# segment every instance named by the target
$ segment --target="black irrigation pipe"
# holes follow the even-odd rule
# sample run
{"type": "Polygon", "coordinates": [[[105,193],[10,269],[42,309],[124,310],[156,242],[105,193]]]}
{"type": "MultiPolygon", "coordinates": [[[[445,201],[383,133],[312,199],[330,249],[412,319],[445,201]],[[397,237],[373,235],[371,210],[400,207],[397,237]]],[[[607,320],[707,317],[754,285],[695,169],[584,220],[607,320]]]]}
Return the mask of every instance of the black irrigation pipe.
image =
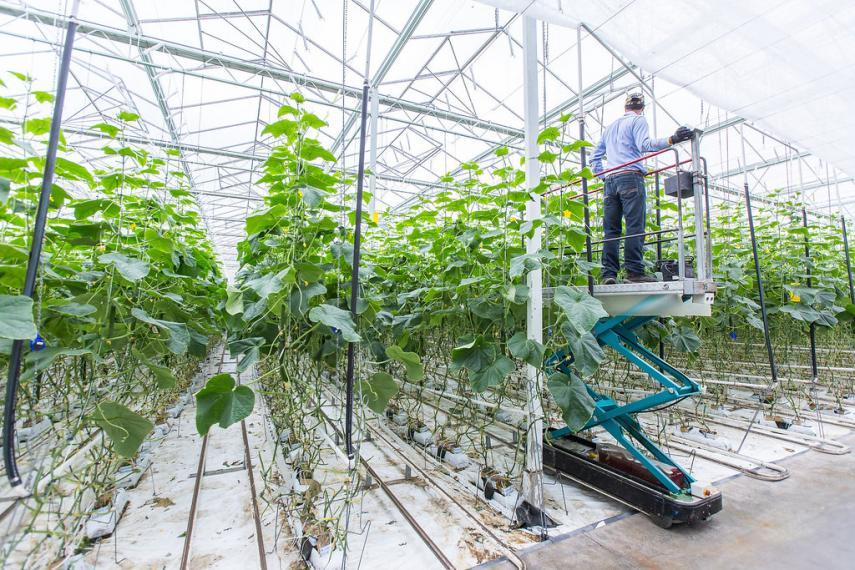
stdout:
{"type": "MultiPolygon", "coordinates": [[[[369,85],[367,77],[363,84],[361,111],[361,123],[357,180],[356,210],[355,219],[350,305],[351,313],[354,323],[358,320],[357,308],[359,293],[359,266],[360,260],[363,187],[365,164],[366,126],[369,85]]],[[[346,397],[345,428],[346,450],[349,460],[354,458],[352,436],[353,408],[354,371],[355,361],[355,343],[351,342],[348,346],[346,380],[346,397]]]]}
{"type": "Polygon", "coordinates": [[[850,295],[850,302],[855,303],[855,286],[853,286],[853,275],[851,265],[850,253],[845,219],[841,214],[842,235],[843,233],[844,250],[846,261],[847,272],[850,295]]]}
{"type": "MultiPolygon", "coordinates": [[[[751,198],[747,181],[744,183],[744,190],[749,230],[752,247],[753,258],[758,290],[764,334],[765,345],[770,365],[772,384],[774,387],[778,380],[774,354],[772,345],[765,299],[765,295],[759,258],[751,202],[751,198]]],[[[737,453],[740,451],[762,406],[757,408],[738,448],[737,453]]]]}
{"type": "MultiPolygon", "coordinates": [[[[808,233],[808,223],[806,210],[803,206],[802,211],[802,216],[803,226],[805,230],[804,239],[804,243],[806,270],[806,283],[808,288],[812,288],[812,274],[808,233]]],[[[809,327],[810,352],[812,376],[815,383],[817,381],[818,375],[816,336],[816,326],[815,322],[810,322],[809,327]]]]}
{"type": "MultiPolygon", "coordinates": [[[[31,245],[23,290],[23,295],[33,299],[46,227],[48,210],[53,181],[68,76],[75,35],[78,25],[76,20],[78,4],[75,0],[69,21],[58,77],[53,116],[50,129],[44,173],[35,220],[31,245]]],[[[19,339],[13,341],[10,357],[4,408],[3,431],[3,458],[7,477],[12,487],[18,487],[22,484],[17,463],[15,447],[15,412],[20,375],[20,370],[23,348],[23,340],[19,339]]]]}

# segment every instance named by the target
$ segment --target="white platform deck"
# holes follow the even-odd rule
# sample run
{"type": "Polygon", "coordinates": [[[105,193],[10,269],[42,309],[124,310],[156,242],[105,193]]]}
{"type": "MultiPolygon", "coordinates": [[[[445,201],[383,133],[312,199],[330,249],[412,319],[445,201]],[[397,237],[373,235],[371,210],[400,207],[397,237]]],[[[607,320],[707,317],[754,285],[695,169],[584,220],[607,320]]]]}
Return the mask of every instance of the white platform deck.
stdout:
{"type": "MultiPolygon", "coordinates": [[[[716,290],[716,283],[706,280],[687,279],[680,281],[662,281],[650,283],[625,283],[613,285],[594,285],[594,297],[601,301],[606,311],[611,315],[625,314],[639,316],[710,316],[716,290]]],[[[543,295],[545,301],[551,301],[554,294],[554,288],[544,288],[543,295]]]]}

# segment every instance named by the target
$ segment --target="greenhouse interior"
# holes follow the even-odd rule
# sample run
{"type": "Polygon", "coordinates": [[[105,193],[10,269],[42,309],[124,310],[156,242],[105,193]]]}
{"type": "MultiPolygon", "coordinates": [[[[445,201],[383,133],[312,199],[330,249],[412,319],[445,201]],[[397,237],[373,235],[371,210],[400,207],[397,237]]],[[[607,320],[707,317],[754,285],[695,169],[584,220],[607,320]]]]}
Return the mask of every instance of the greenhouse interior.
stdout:
{"type": "Polygon", "coordinates": [[[855,3],[842,0],[594,0],[0,0],[0,358],[4,399],[0,496],[0,565],[4,568],[272,568],[853,568],[855,511],[855,292],[851,246],[855,206],[855,3]]]}

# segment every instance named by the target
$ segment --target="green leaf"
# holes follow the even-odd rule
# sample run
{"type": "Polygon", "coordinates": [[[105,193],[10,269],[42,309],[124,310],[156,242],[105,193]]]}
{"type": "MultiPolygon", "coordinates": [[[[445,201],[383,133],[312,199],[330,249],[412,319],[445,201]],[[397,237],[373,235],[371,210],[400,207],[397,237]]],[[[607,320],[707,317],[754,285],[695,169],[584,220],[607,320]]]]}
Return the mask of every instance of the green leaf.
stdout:
{"type": "Polygon", "coordinates": [[[16,99],[9,97],[0,97],[0,108],[10,110],[14,110],[17,105],[16,99]]]}
{"type": "Polygon", "coordinates": [[[282,290],[283,284],[280,278],[277,274],[265,273],[253,279],[245,281],[245,285],[257,293],[260,298],[265,299],[270,295],[278,292],[282,290]]]}
{"type": "Polygon", "coordinates": [[[516,304],[524,304],[529,298],[529,286],[522,284],[509,284],[504,291],[504,298],[510,302],[516,304]]]}
{"type": "Polygon", "coordinates": [[[260,356],[260,349],[266,340],[262,337],[251,337],[253,338],[240,339],[228,343],[230,354],[233,358],[239,355],[243,355],[239,361],[236,370],[240,373],[244,372],[257,362],[260,356]]]}
{"type": "Polygon", "coordinates": [[[286,114],[290,114],[295,116],[299,115],[299,110],[292,106],[286,104],[279,107],[277,115],[279,118],[286,114]]]}
{"type": "Polygon", "coordinates": [[[180,323],[152,318],[143,310],[139,308],[132,308],[131,315],[141,321],[166,331],[170,334],[170,339],[167,346],[174,354],[180,355],[185,353],[191,341],[191,336],[188,328],[184,323],[180,323]]]}
{"type": "Polygon", "coordinates": [[[287,207],[281,204],[278,204],[255,213],[247,218],[246,223],[246,234],[251,235],[256,234],[276,226],[280,220],[288,211],[287,207]]]}
{"type": "Polygon", "coordinates": [[[171,370],[167,367],[156,364],[150,360],[140,351],[133,349],[132,353],[140,362],[146,366],[153,375],[159,389],[168,390],[174,388],[177,384],[177,380],[171,370]]]}
{"type": "Polygon", "coordinates": [[[482,392],[489,387],[500,385],[504,378],[515,370],[516,366],[512,360],[503,355],[499,355],[494,361],[477,371],[470,371],[469,376],[471,386],[474,392],[482,392]]]}
{"type": "Polygon", "coordinates": [[[98,258],[101,263],[108,264],[112,264],[127,281],[135,282],[149,275],[150,267],[148,263],[138,259],[127,256],[116,252],[103,254],[98,258]]]}
{"type": "Polygon", "coordinates": [[[600,365],[605,359],[605,353],[593,335],[589,332],[579,335],[575,329],[565,325],[564,332],[570,346],[570,350],[574,357],[574,365],[578,372],[584,377],[588,377],[594,374],[600,365]]]}
{"type": "Polygon", "coordinates": [[[40,351],[28,353],[25,358],[27,365],[27,371],[28,375],[48,369],[55,359],[62,357],[87,355],[93,352],[89,349],[81,348],[77,349],[62,347],[48,347],[40,351]]]}
{"type": "Polygon", "coordinates": [[[29,297],[22,295],[0,295],[0,338],[11,339],[32,339],[36,337],[37,332],[33,317],[33,300],[29,297]]]}
{"type": "Polygon", "coordinates": [[[542,144],[548,141],[553,141],[557,139],[561,136],[561,130],[557,127],[548,127],[539,133],[537,140],[537,144],[542,144]]]}
{"type": "Polygon", "coordinates": [[[10,130],[4,127],[0,127],[0,143],[10,145],[14,145],[14,133],[10,130]]]}
{"type": "Polygon", "coordinates": [[[601,302],[585,292],[565,286],[560,286],[555,288],[554,297],[554,302],[563,310],[569,321],[579,335],[589,332],[601,318],[609,317],[601,302]]]}
{"type": "Polygon", "coordinates": [[[38,136],[46,134],[50,131],[51,119],[50,117],[46,117],[42,118],[31,118],[24,121],[23,126],[24,133],[29,133],[38,136]]]}
{"type": "Polygon", "coordinates": [[[477,371],[482,369],[494,361],[497,351],[496,347],[485,339],[482,335],[471,337],[465,337],[458,340],[458,345],[452,349],[452,361],[453,367],[457,369],[466,368],[471,371],[477,371]]]}
{"type": "Polygon", "coordinates": [[[51,310],[60,314],[73,317],[84,317],[96,312],[97,310],[95,306],[88,304],[83,304],[74,302],[70,302],[60,305],[54,305],[50,307],[51,310]]]}
{"type": "Polygon", "coordinates": [[[107,123],[97,123],[90,128],[101,131],[106,134],[111,138],[115,138],[121,130],[120,128],[114,125],[107,123]]]}
{"type": "Polygon", "coordinates": [[[587,390],[583,381],[574,375],[568,375],[561,373],[555,373],[548,378],[547,385],[549,390],[562,412],[562,417],[570,430],[575,433],[583,429],[592,416],[595,408],[595,403],[587,390]]]}
{"type": "Polygon", "coordinates": [[[508,348],[513,356],[520,359],[537,368],[542,367],[544,352],[544,346],[537,341],[528,339],[526,333],[522,331],[517,331],[508,341],[508,348]]]}
{"type": "Polygon", "coordinates": [[[104,400],[98,404],[94,413],[90,417],[91,421],[100,427],[112,442],[114,451],[119,455],[126,458],[130,458],[134,456],[146,437],[152,430],[154,426],[149,420],[137,414],[121,404],[104,400]]]}
{"type": "Polygon", "coordinates": [[[367,380],[359,380],[358,387],[361,393],[363,402],[373,411],[377,413],[382,413],[385,409],[389,401],[398,393],[399,388],[392,376],[384,372],[376,372],[367,380]]]}
{"type": "Polygon", "coordinates": [[[308,316],[310,321],[323,324],[341,332],[343,339],[349,342],[361,342],[361,337],[355,332],[355,325],[349,312],[327,304],[323,304],[310,309],[308,316]]]}
{"type": "Polygon", "coordinates": [[[288,119],[281,119],[269,124],[262,130],[262,135],[269,134],[275,137],[288,136],[293,136],[297,134],[298,124],[296,121],[288,119]]]}
{"type": "Polygon", "coordinates": [[[226,312],[230,315],[237,315],[243,313],[244,309],[243,299],[243,295],[241,291],[230,287],[227,291],[228,295],[225,307],[226,312]]]}
{"type": "Polygon", "coordinates": [[[116,217],[120,211],[120,205],[111,199],[97,198],[99,199],[91,199],[75,201],[71,206],[74,210],[75,219],[79,220],[88,218],[97,212],[102,211],[105,218],[112,217],[116,217]]]}
{"type": "Polygon", "coordinates": [[[688,352],[692,353],[697,352],[701,345],[701,341],[694,329],[689,326],[674,326],[667,337],[668,342],[678,350],[682,352],[688,352]]]}
{"type": "Polygon", "coordinates": [[[385,349],[386,355],[391,359],[401,363],[405,366],[407,378],[411,381],[421,381],[424,377],[424,369],[418,354],[414,352],[407,352],[397,345],[393,345],[385,349]]]}
{"type": "Polygon", "coordinates": [[[135,122],[139,120],[140,116],[135,113],[124,111],[120,111],[117,116],[121,121],[130,122],[135,122]]]}
{"type": "Polygon", "coordinates": [[[206,435],[212,425],[217,424],[222,428],[226,428],[248,417],[253,410],[255,399],[255,393],[246,385],[237,386],[233,377],[229,374],[219,374],[209,379],[204,388],[195,395],[197,404],[196,415],[196,425],[199,435],[206,435]]]}
{"type": "Polygon", "coordinates": [[[540,269],[542,266],[541,260],[539,254],[523,254],[512,258],[510,262],[509,275],[511,279],[521,276],[525,272],[540,269]]]}

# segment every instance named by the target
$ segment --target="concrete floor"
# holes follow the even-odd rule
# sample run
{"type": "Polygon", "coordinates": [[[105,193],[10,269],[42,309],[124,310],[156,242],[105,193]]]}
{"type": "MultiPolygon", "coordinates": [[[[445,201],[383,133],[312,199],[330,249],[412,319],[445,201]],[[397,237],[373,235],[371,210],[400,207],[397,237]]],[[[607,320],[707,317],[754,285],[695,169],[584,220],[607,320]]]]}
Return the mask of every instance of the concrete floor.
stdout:
{"type": "MultiPolygon", "coordinates": [[[[705,523],[694,526],[676,526],[669,530],[660,529],[639,513],[591,531],[546,542],[521,553],[529,568],[570,568],[607,569],[652,568],[753,569],[850,569],[855,568],[855,453],[837,456],[809,451],[781,462],[790,469],[791,477],[775,484],[742,476],[726,481],[720,485],[724,495],[724,509],[705,523]]],[[[484,566],[491,568],[513,568],[506,560],[484,566]]],[[[840,440],[855,448],[855,434],[840,440]]]]}

